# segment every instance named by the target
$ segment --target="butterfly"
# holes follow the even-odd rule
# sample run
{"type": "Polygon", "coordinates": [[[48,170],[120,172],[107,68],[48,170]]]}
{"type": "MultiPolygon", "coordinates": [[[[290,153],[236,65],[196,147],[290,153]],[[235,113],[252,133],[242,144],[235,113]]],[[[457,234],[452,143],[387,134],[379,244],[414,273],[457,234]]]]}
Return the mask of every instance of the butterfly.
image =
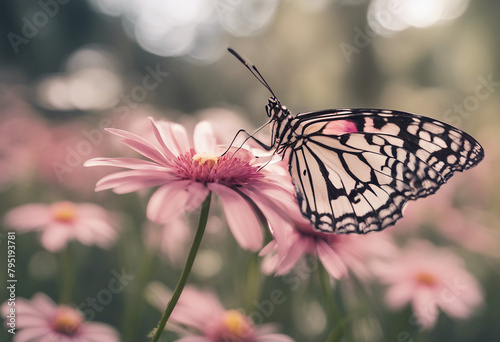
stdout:
{"type": "Polygon", "coordinates": [[[400,111],[379,109],[335,109],[315,111],[293,115],[277,98],[256,67],[233,50],[228,49],[272,94],[266,107],[269,120],[262,128],[268,124],[272,125],[271,145],[266,145],[249,134],[251,138],[265,148],[283,156],[288,153],[290,174],[296,189],[297,200],[302,213],[317,231],[332,233],[365,233],[382,230],[396,223],[403,215],[403,208],[407,202],[433,194],[458,171],[463,171],[477,165],[484,157],[484,150],[475,139],[463,131],[443,122],[427,117],[400,111]]]}

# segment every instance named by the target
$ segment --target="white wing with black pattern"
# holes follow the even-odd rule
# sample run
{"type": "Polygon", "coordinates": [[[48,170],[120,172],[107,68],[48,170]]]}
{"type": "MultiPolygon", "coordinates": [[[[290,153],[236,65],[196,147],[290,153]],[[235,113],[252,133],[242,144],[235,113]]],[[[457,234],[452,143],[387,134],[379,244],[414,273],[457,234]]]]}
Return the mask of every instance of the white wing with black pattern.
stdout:
{"type": "Polygon", "coordinates": [[[432,194],[457,171],[462,171],[475,165],[483,159],[485,153],[477,141],[465,132],[437,120],[404,112],[369,109],[339,109],[335,110],[298,114],[289,125],[295,139],[287,143],[290,151],[289,170],[296,187],[299,204],[302,212],[317,230],[338,233],[364,233],[381,230],[393,224],[402,217],[402,210],[405,202],[432,194]]]}

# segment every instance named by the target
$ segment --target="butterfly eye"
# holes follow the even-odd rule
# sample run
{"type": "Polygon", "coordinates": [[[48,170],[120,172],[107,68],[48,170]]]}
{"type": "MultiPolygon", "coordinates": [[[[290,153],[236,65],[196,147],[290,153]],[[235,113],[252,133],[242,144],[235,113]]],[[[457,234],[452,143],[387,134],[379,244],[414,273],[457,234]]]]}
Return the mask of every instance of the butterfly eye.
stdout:
{"type": "Polygon", "coordinates": [[[266,112],[268,117],[272,117],[273,115],[274,108],[269,104],[264,108],[266,108],[266,112]]]}

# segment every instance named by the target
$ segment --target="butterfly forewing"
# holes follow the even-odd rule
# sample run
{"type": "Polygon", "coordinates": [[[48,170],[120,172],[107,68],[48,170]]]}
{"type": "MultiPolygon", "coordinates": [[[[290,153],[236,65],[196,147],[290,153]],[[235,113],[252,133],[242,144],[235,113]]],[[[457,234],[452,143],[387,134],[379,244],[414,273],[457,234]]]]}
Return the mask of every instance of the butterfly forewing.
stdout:
{"type": "Polygon", "coordinates": [[[315,228],[322,231],[341,233],[364,233],[383,229],[393,224],[401,217],[404,204],[408,201],[432,194],[457,171],[462,171],[477,164],[484,156],[481,146],[469,135],[445,123],[425,117],[403,112],[369,109],[341,109],[300,114],[290,123],[290,130],[295,140],[290,141],[290,172],[296,186],[298,200],[303,214],[308,217],[315,228]]]}

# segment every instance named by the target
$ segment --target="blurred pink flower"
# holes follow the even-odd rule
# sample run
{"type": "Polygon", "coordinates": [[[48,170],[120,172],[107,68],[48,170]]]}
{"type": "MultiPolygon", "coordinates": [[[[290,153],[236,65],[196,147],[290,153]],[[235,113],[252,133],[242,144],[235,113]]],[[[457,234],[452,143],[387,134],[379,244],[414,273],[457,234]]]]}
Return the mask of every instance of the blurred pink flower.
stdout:
{"type": "Polygon", "coordinates": [[[8,227],[19,232],[36,231],[41,231],[41,243],[43,247],[52,252],[57,251],[65,247],[70,240],[77,240],[86,245],[90,245],[95,244],[102,248],[108,248],[117,239],[117,234],[115,225],[111,216],[106,210],[101,207],[91,203],[77,203],[66,201],[61,202],[56,202],[50,205],[40,204],[29,204],[18,207],[11,210],[6,214],[5,223],[8,227]]]}
{"type": "Polygon", "coordinates": [[[96,184],[96,191],[114,188],[114,193],[127,193],[154,186],[161,186],[151,197],[147,209],[147,217],[154,222],[167,222],[185,211],[191,211],[199,207],[210,191],[218,194],[230,229],[240,246],[245,249],[256,250],[260,248],[263,238],[258,219],[254,211],[256,205],[261,210],[274,228],[278,230],[281,223],[279,203],[292,195],[293,188],[288,178],[273,174],[266,169],[260,170],[256,159],[245,149],[232,149],[221,157],[222,149],[217,148],[215,139],[211,126],[206,122],[199,123],[194,130],[194,143],[191,142],[184,127],[179,124],[150,120],[157,140],[153,143],[132,133],[115,129],[108,129],[108,131],[123,138],[123,143],[147,157],[150,161],[131,158],[95,158],[86,162],[84,166],[114,166],[132,169],[107,175],[96,184]]]}
{"type": "Polygon", "coordinates": [[[410,202],[404,212],[404,216],[400,224],[406,228],[390,230],[395,235],[407,237],[411,233],[418,235],[423,227],[432,227],[432,231],[439,233],[448,240],[476,253],[492,257],[500,257],[500,232],[495,228],[495,219],[477,201],[469,201],[474,196],[469,183],[475,183],[474,178],[467,174],[460,174],[455,182],[446,185],[443,190],[423,201],[410,202]],[[464,204],[462,198],[455,200],[461,196],[470,202],[464,204]],[[454,202],[460,202],[461,206],[457,209],[454,202]],[[486,222],[484,225],[478,222],[486,222]]]}
{"type": "Polygon", "coordinates": [[[0,191],[12,185],[26,180],[34,176],[36,168],[36,159],[50,140],[50,136],[48,128],[44,120],[36,115],[28,103],[24,101],[18,93],[10,88],[0,85],[0,191]]]}
{"type": "Polygon", "coordinates": [[[482,225],[477,219],[481,213],[471,217],[471,214],[465,210],[459,210],[450,206],[442,208],[442,212],[438,219],[437,226],[441,234],[449,240],[457,243],[467,249],[474,252],[491,257],[500,257],[500,230],[482,225]]]}
{"type": "Polygon", "coordinates": [[[109,153],[110,148],[105,139],[107,136],[102,128],[93,128],[81,120],[74,119],[65,123],[53,126],[49,128],[50,138],[48,143],[36,156],[36,160],[38,171],[37,175],[41,180],[54,186],[61,187],[79,195],[89,197],[89,195],[96,196],[92,190],[94,183],[111,170],[107,169],[94,169],[90,170],[83,167],[83,163],[87,159],[109,153]]]}
{"type": "Polygon", "coordinates": [[[376,234],[356,235],[331,234],[315,231],[307,219],[301,216],[294,218],[294,224],[288,235],[276,235],[274,240],[261,250],[260,255],[266,255],[262,264],[263,271],[268,274],[274,272],[279,276],[289,272],[302,257],[307,254],[319,258],[325,268],[332,277],[339,279],[347,275],[349,269],[360,278],[366,279],[371,275],[366,263],[374,258],[390,257],[398,251],[386,232],[380,232],[376,234]],[[280,249],[280,245],[285,246],[280,249]]]}
{"type": "Polygon", "coordinates": [[[465,202],[469,205],[481,210],[485,211],[492,202],[496,202],[498,198],[498,190],[500,183],[500,175],[498,171],[500,166],[500,146],[498,143],[498,128],[494,125],[485,125],[484,130],[478,133],[481,138],[481,144],[488,153],[486,154],[483,162],[476,168],[471,169],[470,172],[461,174],[457,181],[460,185],[461,192],[459,194],[461,202],[465,202]]]}
{"type": "MultiPolygon", "coordinates": [[[[202,291],[190,286],[186,286],[170,318],[169,323],[171,327],[178,326],[185,336],[176,341],[179,342],[283,342],[293,342],[293,339],[285,335],[274,333],[275,329],[270,325],[255,326],[251,319],[239,310],[225,310],[218,298],[211,291],[202,291]]],[[[164,309],[170,299],[169,291],[161,284],[156,282],[148,285],[149,299],[160,311],[164,309]]]]}
{"type": "MultiPolygon", "coordinates": [[[[15,308],[15,320],[16,330],[19,329],[13,337],[13,342],[44,342],[61,341],[68,342],[72,341],[85,342],[120,342],[119,336],[115,329],[103,323],[89,322],[85,322],[82,313],[75,309],[65,305],[61,305],[57,306],[49,297],[42,293],[36,293],[30,301],[22,298],[17,298],[15,308]]],[[[7,326],[10,321],[9,314],[12,307],[5,301],[1,308],[7,326]]]]}
{"type": "Polygon", "coordinates": [[[380,262],[373,264],[373,269],[381,282],[390,285],[384,298],[391,309],[399,309],[410,302],[418,324],[425,329],[431,329],[435,324],[438,317],[438,308],[442,309],[447,315],[463,319],[468,318],[483,301],[481,290],[479,285],[475,278],[464,269],[463,261],[451,252],[443,248],[439,249],[424,241],[414,241],[404,250],[402,254],[388,262],[380,262]]]}

